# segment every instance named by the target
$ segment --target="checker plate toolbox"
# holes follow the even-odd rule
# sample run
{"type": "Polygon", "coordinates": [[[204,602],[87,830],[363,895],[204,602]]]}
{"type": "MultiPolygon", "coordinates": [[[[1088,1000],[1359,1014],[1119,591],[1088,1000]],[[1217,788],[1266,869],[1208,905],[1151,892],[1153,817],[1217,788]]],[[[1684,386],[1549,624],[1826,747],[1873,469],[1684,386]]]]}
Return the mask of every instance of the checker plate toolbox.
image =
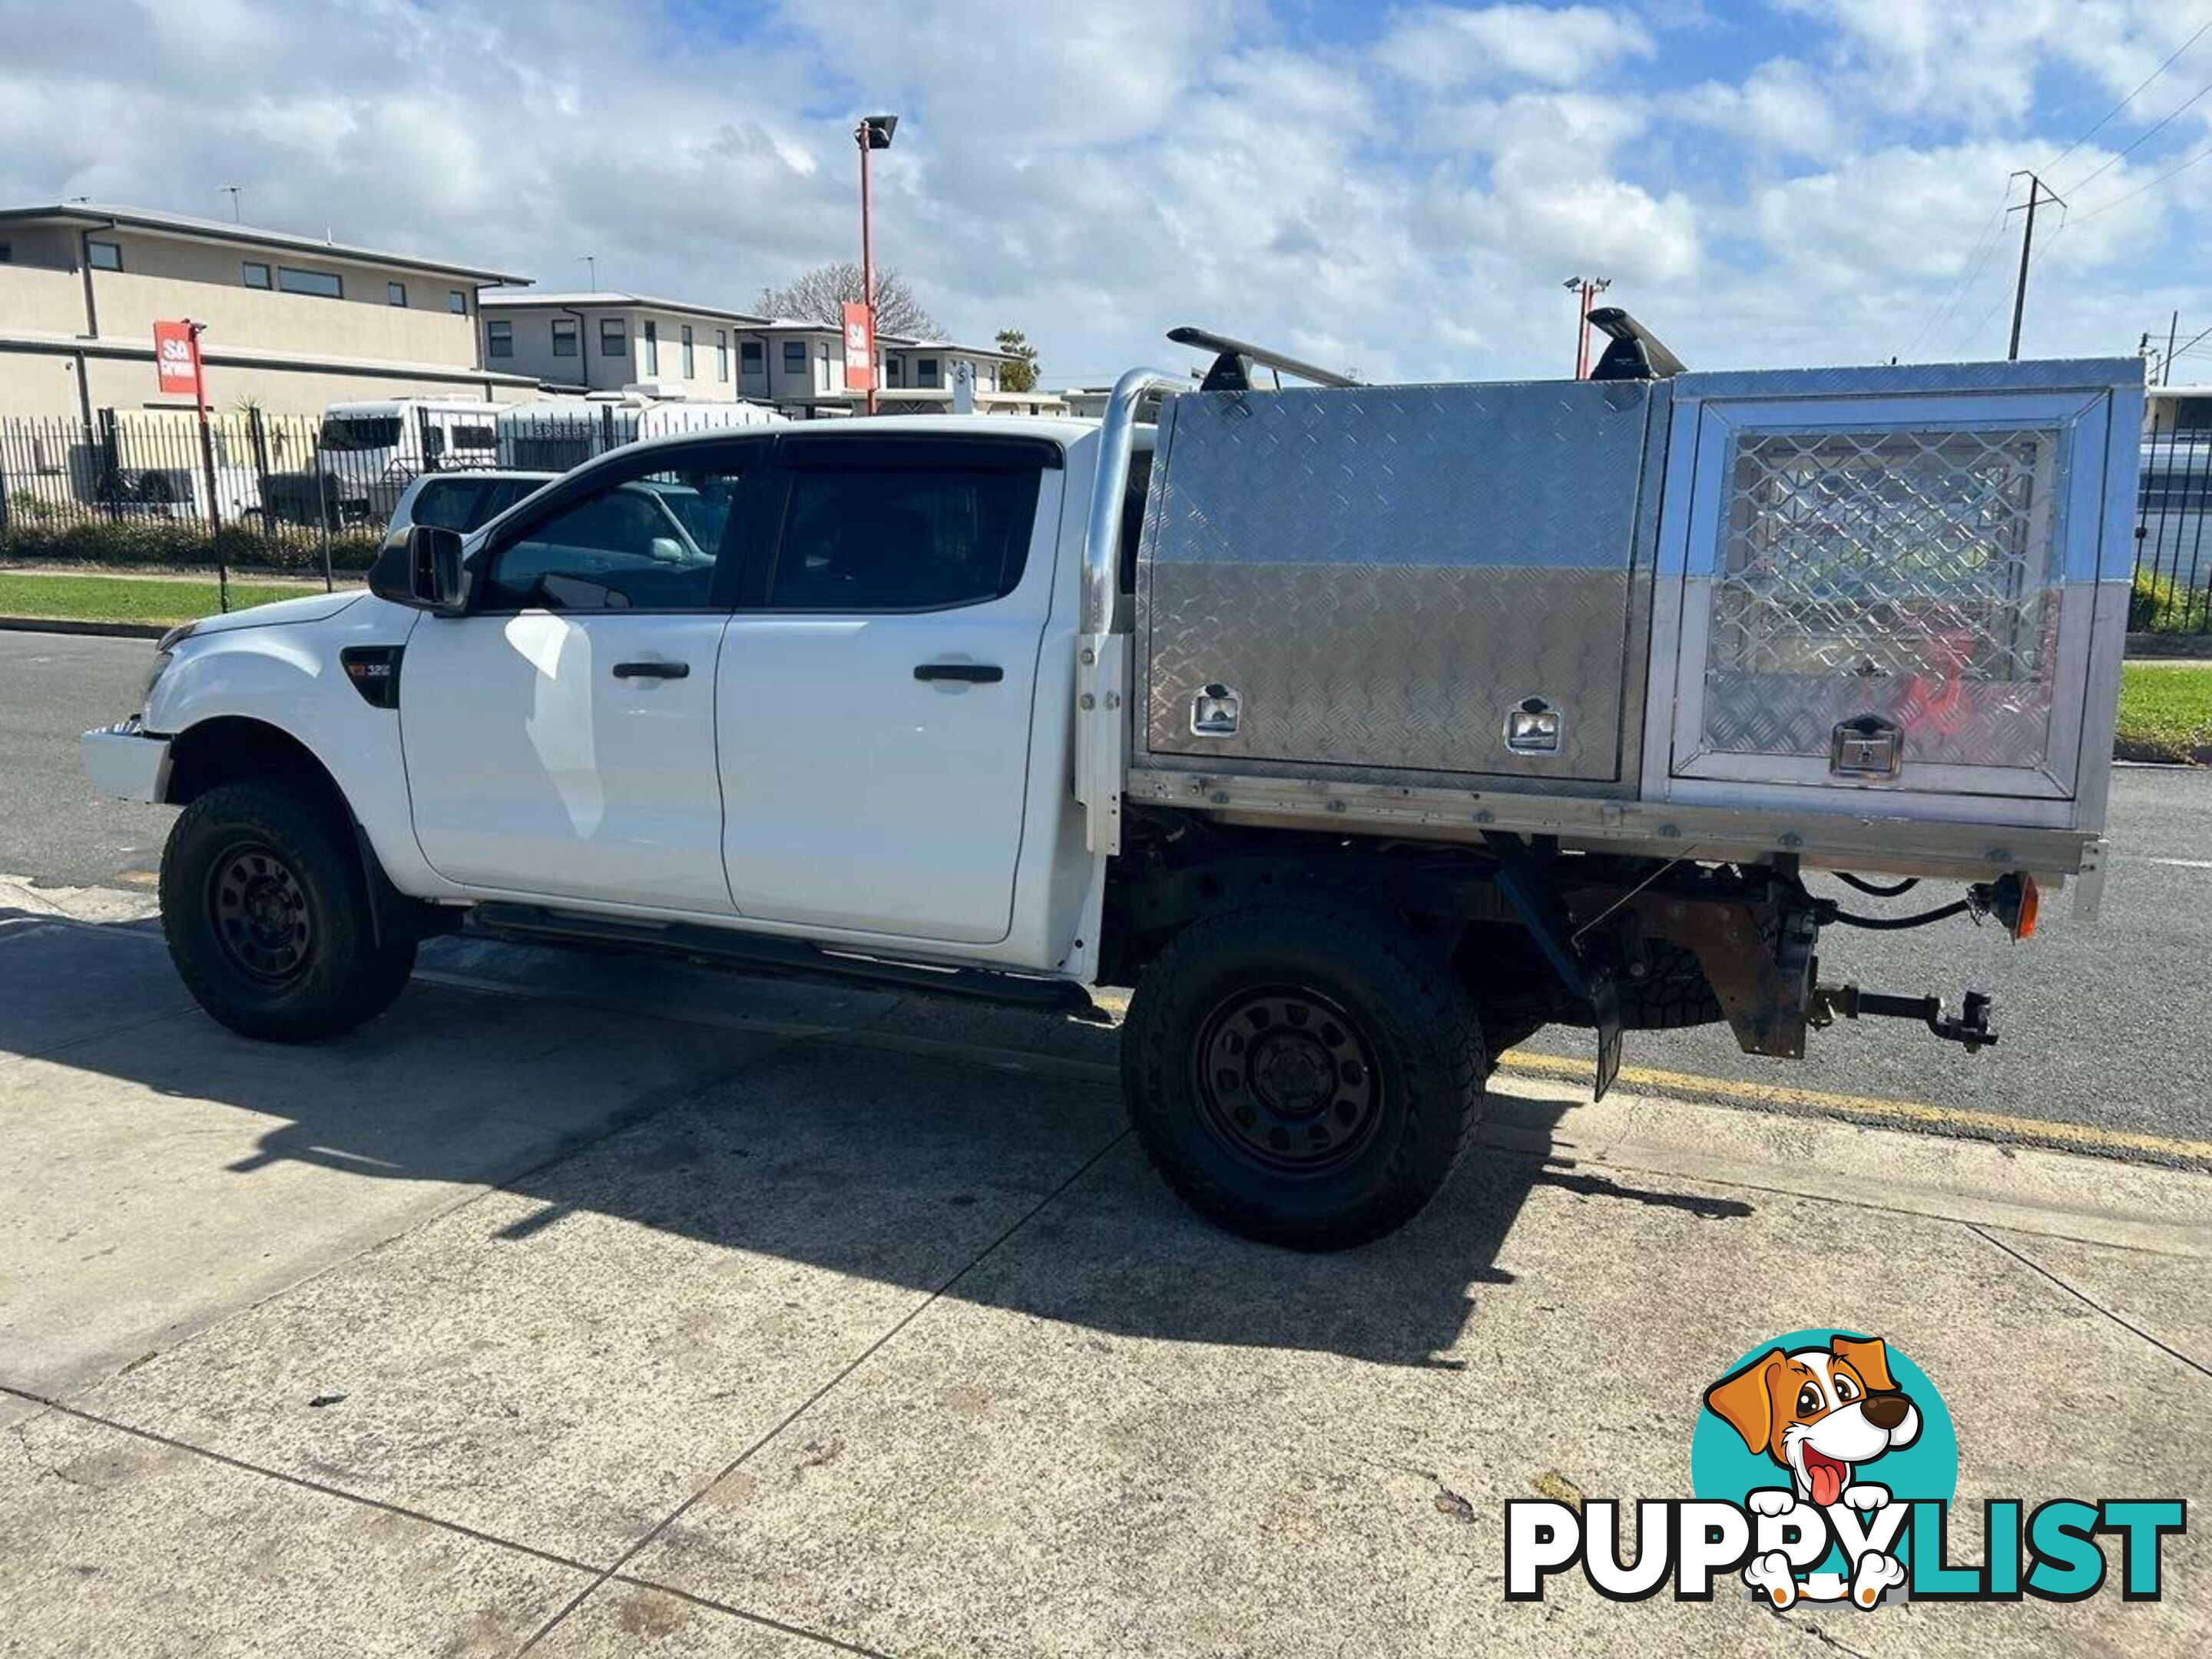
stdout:
{"type": "Polygon", "coordinates": [[[1942,876],[2024,870],[2061,879],[2095,866],[2126,618],[2142,402],[2142,364],[2118,359],[1672,375],[1645,380],[1200,391],[1163,402],[1137,558],[1128,799],[1247,821],[1470,842],[1505,831],[1618,850],[1942,876]]]}

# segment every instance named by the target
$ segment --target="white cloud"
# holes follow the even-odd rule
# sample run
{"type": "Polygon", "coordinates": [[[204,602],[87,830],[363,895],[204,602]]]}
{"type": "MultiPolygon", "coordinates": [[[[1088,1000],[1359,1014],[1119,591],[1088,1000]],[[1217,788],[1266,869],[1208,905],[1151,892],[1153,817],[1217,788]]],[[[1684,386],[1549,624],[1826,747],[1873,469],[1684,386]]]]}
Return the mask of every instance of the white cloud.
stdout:
{"type": "MultiPolygon", "coordinates": [[[[1316,40],[1307,9],[1277,0],[1096,0],[1060,7],[988,0],[793,0],[724,27],[698,8],[542,0],[526,9],[475,0],[76,0],[70,8],[0,0],[0,199],[21,204],[83,193],[222,216],[221,185],[241,184],[249,221],[497,264],[571,285],[593,253],[602,282],[736,307],[806,265],[858,251],[851,118],[887,106],[904,122],[877,170],[878,257],[905,270],[957,338],[1020,325],[1043,349],[1048,379],[1105,376],[1136,360],[1180,360],[1159,337],[1171,323],[1202,322],[1376,375],[1455,377],[1560,372],[1571,358],[1564,276],[1591,271],[1696,365],[1863,360],[1899,352],[1962,274],[2014,167],[2053,156],[2186,34],[2142,0],[2025,0],[2000,12],[1849,0],[1773,24],[1680,9],[1508,6],[1348,15],[1316,40]],[[2045,119],[2033,98],[2055,64],[2068,71],[2075,102],[2045,119]],[[2069,16],[2103,17],[2094,41],[2069,16]]],[[[2212,313],[2189,239],[2212,204],[2211,162],[2054,235],[2034,276],[2030,344],[2072,351],[2120,348],[2175,303],[2212,313]]],[[[2193,58],[2063,167],[2085,176],[2205,77],[2193,58]]],[[[1991,252],[1921,352],[1956,350],[2003,286],[2012,240],[1991,252]]],[[[2158,177],[2195,114],[2081,192],[2106,203],[2158,177]]]]}
{"type": "Polygon", "coordinates": [[[1649,31],[1634,17],[1593,6],[1551,7],[1513,3],[1473,9],[1432,4],[1398,15],[1376,49],[1376,56],[1389,69],[1418,85],[1435,91],[1519,79],[1559,87],[1577,86],[1626,58],[1649,58],[1656,49],[1649,31]]]}

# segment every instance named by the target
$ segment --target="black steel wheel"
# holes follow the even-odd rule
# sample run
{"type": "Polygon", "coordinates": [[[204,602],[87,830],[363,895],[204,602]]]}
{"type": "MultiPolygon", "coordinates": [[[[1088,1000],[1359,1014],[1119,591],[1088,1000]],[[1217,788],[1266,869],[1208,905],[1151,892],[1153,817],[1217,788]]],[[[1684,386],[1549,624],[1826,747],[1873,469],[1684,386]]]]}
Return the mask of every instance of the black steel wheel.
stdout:
{"type": "Polygon", "coordinates": [[[208,878],[206,898],[214,937],[228,959],[244,975],[272,986],[281,986],[297,979],[309,962],[314,932],[308,896],[291,866],[266,842],[245,839],[214,862],[208,878]]]}
{"type": "Polygon", "coordinates": [[[1124,1093],[1139,1140],[1167,1182],[1195,1210],[1226,1229],[1270,1243],[1315,1251],[1353,1247],[1383,1237],[1413,1218],[1442,1188],[1479,1113],[1487,1060],[1470,998],[1443,957],[1393,915],[1348,895],[1287,894],[1198,920],[1167,944],[1140,974],[1122,1033],[1124,1093]]]}
{"type": "Polygon", "coordinates": [[[1372,1046],[1351,1013],[1314,990],[1289,986],[1272,986],[1232,994],[1220,1004],[1206,1023],[1194,1050],[1194,1085],[1208,1127],[1232,1152],[1293,1177],[1320,1175],[1356,1156],[1378,1123],[1382,1084],[1372,1046]]]}

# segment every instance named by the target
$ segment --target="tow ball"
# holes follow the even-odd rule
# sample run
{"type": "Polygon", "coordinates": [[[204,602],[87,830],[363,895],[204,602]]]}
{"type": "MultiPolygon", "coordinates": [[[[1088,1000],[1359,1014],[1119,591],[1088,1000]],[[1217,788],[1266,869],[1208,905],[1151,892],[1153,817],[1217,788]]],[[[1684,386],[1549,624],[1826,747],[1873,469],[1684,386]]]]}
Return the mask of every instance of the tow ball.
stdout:
{"type": "Polygon", "coordinates": [[[1998,1042],[1998,1036],[1989,1024],[1992,1000],[1987,994],[1966,991],[1960,1014],[1947,1018],[1940,996],[1910,997],[1863,991],[1854,984],[1815,986],[1808,1024],[1824,1028],[1836,1018],[1893,1018],[1921,1021],[1938,1039],[1961,1043],[1971,1053],[1998,1042]]]}

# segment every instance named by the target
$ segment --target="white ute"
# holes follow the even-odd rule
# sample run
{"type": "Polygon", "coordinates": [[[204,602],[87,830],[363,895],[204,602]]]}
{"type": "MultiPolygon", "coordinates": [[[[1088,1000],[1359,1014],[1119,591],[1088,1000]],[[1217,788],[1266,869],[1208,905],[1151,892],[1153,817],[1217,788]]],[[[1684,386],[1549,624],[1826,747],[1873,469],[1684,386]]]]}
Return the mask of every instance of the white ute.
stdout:
{"type": "Polygon", "coordinates": [[[2142,368],[2130,361],[1692,375],[1625,315],[1597,314],[1614,342],[1591,381],[1364,387],[1259,348],[1182,331],[1220,353],[1203,386],[1150,370],[1125,375],[1100,421],[920,416],[699,434],[624,447],[580,468],[471,536],[417,524],[386,549],[364,592],[301,599],[197,623],[165,638],[138,714],[84,738],[91,776],[111,793],[181,805],[161,872],[164,927],[179,974],[213,1017],[257,1039],[309,1041],[374,1018],[401,992],[422,939],[454,927],[1084,1011],[1099,984],[1134,987],[1122,1037],[1126,1093],[1142,1144],[1176,1191],[1224,1226],[1299,1249],[1342,1248],[1389,1233],[1436,1193],[1474,1125],[1494,1055],[1547,1022],[1594,1030],[1601,1091],[1619,1067],[1623,1030],[1725,1021],[1746,1051],[1788,1057],[1833,1018],[1900,1015],[1972,1048],[1993,1042],[1987,998],[1885,995],[1818,979],[1814,945],[1827,925],[1984,920],[2032,933],[2039,892],[2070,881],[2094,903],[2128,574],[2142,368]],[[1869,917],[1858,891],[1948,882],[1950,902],[1869,917]],[[1262,389],[1255,363],[1318,384],[1262,389]]]}

